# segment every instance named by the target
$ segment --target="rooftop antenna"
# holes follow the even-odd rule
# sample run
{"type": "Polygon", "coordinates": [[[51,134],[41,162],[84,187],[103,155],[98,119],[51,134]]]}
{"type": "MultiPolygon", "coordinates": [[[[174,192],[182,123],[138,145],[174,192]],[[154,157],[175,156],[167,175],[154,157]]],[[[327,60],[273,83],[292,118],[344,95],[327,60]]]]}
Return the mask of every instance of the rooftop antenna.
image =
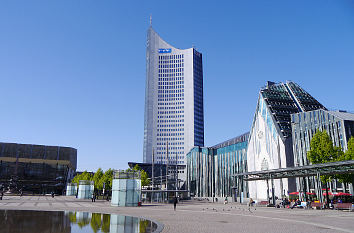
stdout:
{"type": "Polygon", "coordinates": [[[152,26],[152,15],[150,13],[150,26],[152,26]]]}

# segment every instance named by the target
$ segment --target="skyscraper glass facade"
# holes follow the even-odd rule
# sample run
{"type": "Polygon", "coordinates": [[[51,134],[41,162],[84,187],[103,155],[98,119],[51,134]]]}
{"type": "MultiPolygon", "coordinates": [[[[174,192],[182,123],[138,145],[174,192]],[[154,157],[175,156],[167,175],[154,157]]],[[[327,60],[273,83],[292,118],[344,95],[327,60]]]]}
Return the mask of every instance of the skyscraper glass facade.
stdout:
{"type": "Polygon", "coordinates": [[[154,162],[165,164],[185,164],[185,155],[189,150],[195,146],[204,146],[203,84],[202,54],[193,48],[183,50],[175,48],[166,42],[150,27],[147,34],[147,49],[146,56],[147,68],[145,106],[144,135],[144,142],[143,159],[145,163],[151,163],[153,150],[154,150],[154,162]]]}
{"type": "Polygon", "coordinates": [[[246,198],[248,191],[247,183],[244,182],[239,184],[233,179],[233,174],[245,172],[247,167],[247,158],[246,154],[248,137],[248,133],[242,135],[219,144],[212,147],[194,147],[187,155],[187,182],[191,195],[197,197],[231,197],[240,196],[241,191],[246,198]]]}

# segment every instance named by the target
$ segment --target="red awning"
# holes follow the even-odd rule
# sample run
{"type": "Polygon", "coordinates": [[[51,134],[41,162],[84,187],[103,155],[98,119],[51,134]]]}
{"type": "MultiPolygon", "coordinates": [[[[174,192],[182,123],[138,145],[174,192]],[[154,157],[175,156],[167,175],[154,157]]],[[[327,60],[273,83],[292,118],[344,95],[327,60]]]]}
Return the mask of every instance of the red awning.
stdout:
{"type": "Polygon", "coordinates": [[[293,192],[288,194],[292,195],[298,195],[300,193],[298,192],[293,192]]]}
{"type": "Polygon", "coordinates": [[[339,192],[339,193],[334,194],[334,196],[352,196],[352,194],[348,193],[339,192]]]}
{"type": "MultiPolygon", "coordinates": [[[[334,195],[330,192],[328,192],[328,195],[334,195]]],[[[326,191],[325,193],[324,191],[323,195],[327,195],[326,191]]]]}

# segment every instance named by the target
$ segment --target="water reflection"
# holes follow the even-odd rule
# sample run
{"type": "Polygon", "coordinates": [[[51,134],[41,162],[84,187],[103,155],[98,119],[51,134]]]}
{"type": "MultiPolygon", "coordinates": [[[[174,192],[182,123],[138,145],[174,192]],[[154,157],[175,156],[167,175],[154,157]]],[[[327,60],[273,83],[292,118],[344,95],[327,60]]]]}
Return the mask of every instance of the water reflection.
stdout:
{"type": "Polygon", "coordinates": [[[17,210],[0,210],[0,232],[27,233],[41,232],[46,233],[107,233],[116,233],[120,232],[129,233],[148,233],[155,232],[157,228],[157,224],[145,219],[127,216],[111,214],[106,214],[82,212],[31,211],[17,210]]]}

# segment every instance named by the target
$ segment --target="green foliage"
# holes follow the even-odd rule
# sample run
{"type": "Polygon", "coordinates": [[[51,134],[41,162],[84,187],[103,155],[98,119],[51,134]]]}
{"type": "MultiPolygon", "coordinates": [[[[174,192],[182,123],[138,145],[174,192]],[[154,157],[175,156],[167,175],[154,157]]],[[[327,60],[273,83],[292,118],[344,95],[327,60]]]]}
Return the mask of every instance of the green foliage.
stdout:
{"type": "Polygon", "coordinates": [[[149,221],[147,220],[141,220],[139,226],[139,233],[145,233],[147,228],[149,225],[149,221]]]}
{"type": "Polygon", "coordinates": [[[94,181],[94,183],[95,189],[100,190],[104,189],[103,188],[103,183],[105,183],[105,189],[111,189],[112,187],[113,174],[113,170],[112,169],[108,169],[105,173],[101,168],[99,168],[94,175],[85,171],[81,174],[77,175],[73,178],[71,182],[74,183],[76,183],[78,185],[80,180],[87,180],[94,181]]]}
{"type": "Polygon", "coordinates": [[[69,212],[69,218],[70,222],[75,223],[77,222],[76,216],[76,212],[69,212]]]}
{"type": "Polygon", "coordinates": [[[90,219],[85,217],[85,218],[80,219],[77,221],[77,225],[81,228],[82,228],[87,225],[90,224],[90,219]]]}
{"type": "Polygon", "coordinates": [[[99,168],[95,173],[92,180],[94,181],[94,183],[95,189],[102,190],[103,188],[103,184],[104,183],[100,182],[102,178],[104,175],[104,174],[101,168],[99,168]]]}
{"type": "Polygon", "coordinates": [[[94,232],[96,233],[97,232],[101,229],[101,231],[105,233],[109,233],[110,231],[110,214],[104,214],[96,213],[92,213],[92,215],[91,219],[89,218],[84,218],[77,220],[76,215],[78,213],[74,212],[69,212],[69,219],[71,223],[75,223],[76,224],[81,228],[89,224],[90,224],[93,231],[94,232]]]}
{"type": "Polygon", "coordinates": [[[102,220],[103,220],[102,224],[101,231],[105,233],[109,233],[110,229],[110,219],[111,215],[109,214],[103,214],[103,216],[102,220]]]}
{"type": "Polygon", "coordinates": [[[349,139],[348,144],[348,149],[345,154],[346,154],[346,155],[349,161],[350,160],[354,160],[354,136],[353,136],[349,139]]]}
{"type": "MultiPolygon", "coordinates": [[[[340,156],[338,157],[338,161],[354,160],[354,137],[351,137],[348,142],[348,147],[347,151],[340,156]]],[[[352,174],[339,174],[341,175],[336,175],[336,177],[340,182],[345,183],[349,183],[353,182],[354,178],[354,175],[352,174]]]]}
{"type": "Polygon", "coordinates": [[[340,148],[336,147],[334,147],[331,139],[327,133],[326,131],[317,131],[313,137],[310,144],[310,150],[307,154],[309,161],[313,164],[330,162],[337,161],[338,157],[340,157],[343,153],[340,148]]]}
{"type": "Polygon", "coordinates": [[[141,173],[141,185],[144,186],[148,186],[150,183],[149,177],[147,173],[148,172],[146,172],[136,164],[133,169],[127,169],[128,171],[133,170],[142,172],[141,173]]]}
{"type": "Polygon", "coordinates": [[[101,214],[99,213],[92,213],[91,221],[90,224],[93,231],[93,232],[97,233],[98,231],[101,227],[101,214]]]}
{"type": "Polygon", "coordinates": [[[105,183],[105,188],[106,190],[110,190],[112,187],[113,175],[113,171],[112,169],[108,169],[104,174],[100,180],[100,186],[101,184],[103,188],[103,183],[105,183]]]}
{"type": "MultiPolygon", "coordinates": [[[[344,155],[343,154],[343,153],[339,147],[334,147],[331,139],[327,133],[326,131],[317,131],[313,137],[310,144],[310,151],[308,151],[307,156],[309,160],[312,164],[324,163],[338,161],[338,157],[339,158],[344,155]]],[[[325,175],[320,177],[323,183],[326,183],[330,181],[330,180],[335,177],[331,175],[325,175]]]]}
{"type": "Polygon", "coordinates": [[[72,179],[71,183],[77,183],[75,184],[79,185],[79,181],[82,180],[92,180],[93,177],[91,173],[90,173],[85,170],[83,173],[77,175],[72,179]]]}

